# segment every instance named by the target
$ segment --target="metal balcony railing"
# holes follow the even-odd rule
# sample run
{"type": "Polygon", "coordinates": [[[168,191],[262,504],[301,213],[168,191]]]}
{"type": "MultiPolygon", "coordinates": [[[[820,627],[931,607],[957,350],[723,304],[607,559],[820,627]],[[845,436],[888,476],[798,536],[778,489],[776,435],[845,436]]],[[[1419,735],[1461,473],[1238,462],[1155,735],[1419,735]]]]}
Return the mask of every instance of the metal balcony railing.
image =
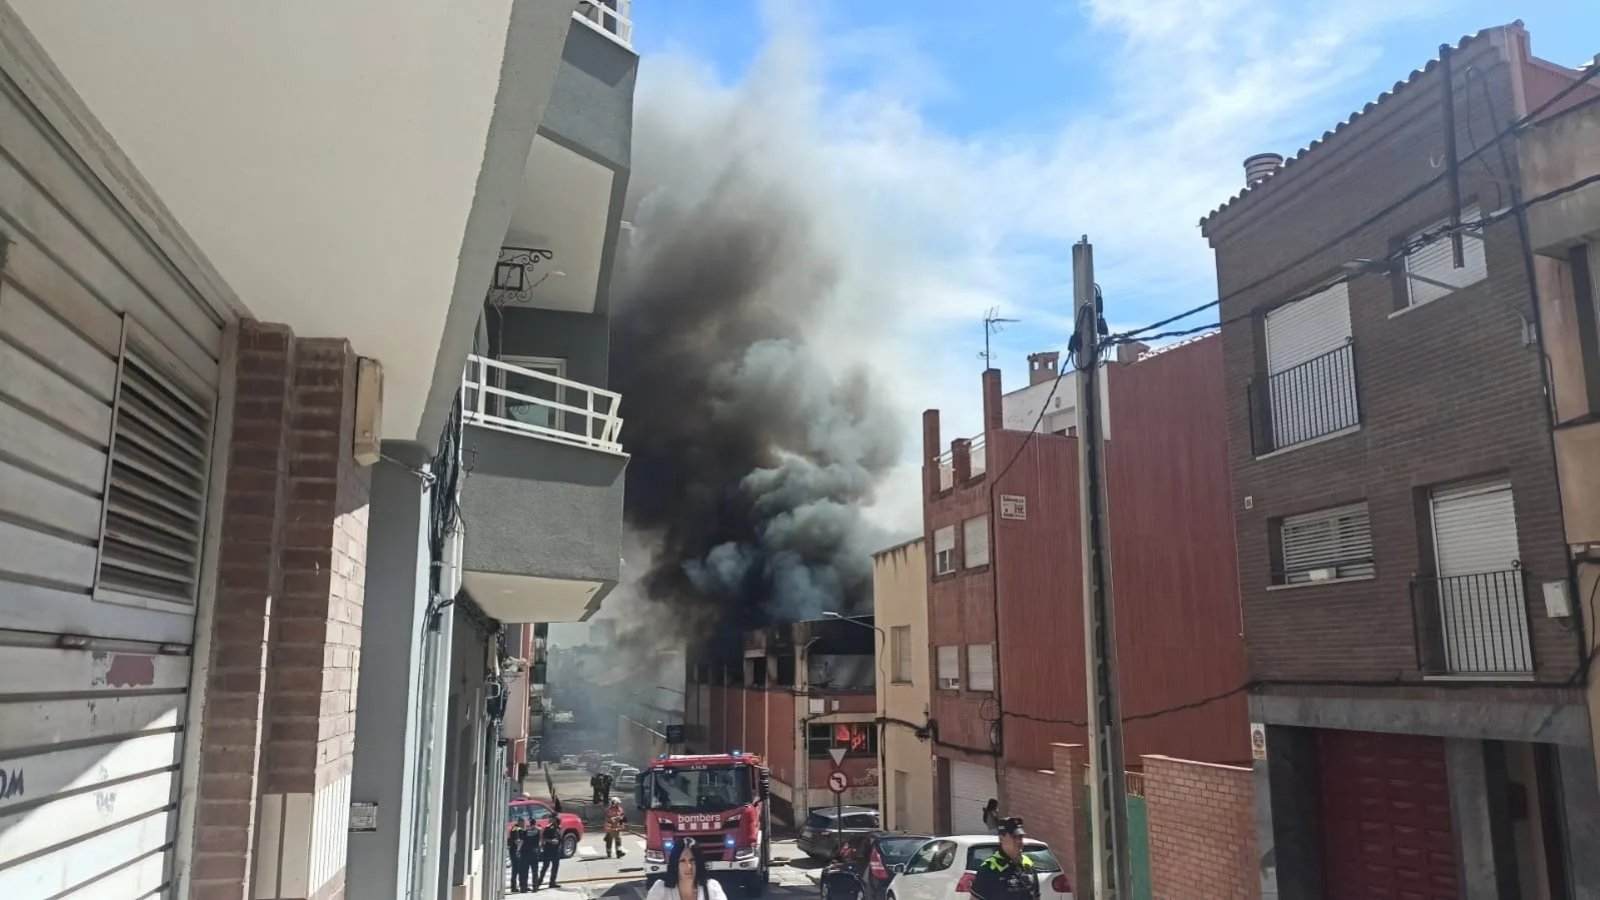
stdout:
{"type": "Polygon", "coordinates": [[[1534,659],[1529,632],[1524,569],[1517,567],[1504,570],[1443,577],[1412,577],[1411,596],[1418,667],[1424,675],[1452,675],[1488,677],[1533,673],[1534,659]]]}
{"type": "Polygon", "coordinates": [[[462,396],[465,423],[554,442],[617,454],[624,453],[619,438],[623,421],[619,415],[620,394],[543,372],[472,354],[463,373],[462,396]]]}
{"type": "Polygon", "coordinates": [[[1263,383],[1251,378],[1246,387],[1253,455],[1259,456],[1358,425],[1360,417],[1353,344],[1347,343],[1338,348],[1268,376],[1263,383]]]}
{"type": "Polygon", "coordinates": [[[574,13],[574,17],[626,47],[632,48],[633,23],[631,17],[631,0],[579,0],[574,13]]]}

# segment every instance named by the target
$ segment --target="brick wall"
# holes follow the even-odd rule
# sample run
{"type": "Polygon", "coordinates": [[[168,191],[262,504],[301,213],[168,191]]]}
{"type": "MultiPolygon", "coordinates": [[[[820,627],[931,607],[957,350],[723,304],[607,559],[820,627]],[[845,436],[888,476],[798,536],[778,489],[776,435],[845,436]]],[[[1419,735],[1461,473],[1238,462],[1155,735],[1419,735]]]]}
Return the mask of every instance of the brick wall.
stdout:
{"type": "Polygon", "coordinates": [[[287,328],[245,322],[238,335],[232,434],[228,440],[229,464],[224,496],[220,571],[203,721],[195,851],[193,856],[192,895],[199,900],[246,897],[252,859],[267,666],[267,640],[272,598],[278,595],[283,576],[275,557],[283,528],[286,464],[281,444],[288,425],[294,342],[287,328]]]}
{"type": "Polygon", "coordinates": [[[1083,768],[1087,761],[1087,749],[1081,745],[1054,744],[1051,748],[1055,762],[1054,770],[1029,770],[1017,767],[1006,767],[1005,772],[1003,815],[1023,817],[1030,835],[1044,841],[1051,846],[1065,870],[1074,875],[1072,883],[1076,889],[1080,883],[1077,873],[1078,861],[1077,806],[1083,786],[1083,768]]]}
{"type": "Polygon", "coordinates": [[[1152,895],[1155,900],[1185,900],[1202,897],[1212,900],[1253,900],[1260,897],[1260,879],[1256,864],[1252,774],[1251,769],[1146,755],[1142,759],[1148,822],[1152,895]]]}
{"type": "Polygon", "coordinates": [[[246,321],[239,328],[233,419],[221,530],[221,570],[204,711],[192,894],[199,899],[341,894],[344,827],[334,820],[347,813],[364,580],[369,473],[351,457],[356,356],[344,340],[297,340],[286,327],[246,321]],[[291,854],[256,860],[257,846],[282,847],[283,837],[301,829],[311,833],[297,843],[308,848],[318,839],[327,845],[290,878],[291,854]],[[302,894],[291,886],[304,878],[313,882],[302,894]],[[297,795],[314,811],[305,819],[297,795]]]}
{"type": "MultiPolygon", "coordinates": [[[[1350,260],[1385,257],[1397,241],[1449,214],[1449,197],[1442,183],[1342,239],[1334,240],[1440,173],[1431,163],[1443,146],[1438,67],[1432,67],[1204,225],[1216,253],[1224,321],[1236,321],[1223,329],[1240,584],[1251,676],[1262,679],[1419,680],[1410,596],[1412,574],[1431,570],[1431,540],[1421,507],[1430,488],[1469,479],[1508,479],[1514,492],[1521,567],[1530,581],[1529,626],[1540,679],[1565,680],[1578,663],[1575,645],[1563,623],[1544,616],[1537,582],[1566,578],[1567,567],[1555,471],[1543,398],[1539,350],[1524,339],[1532,312],[1515,223],[1508,220],[1486,227],[1487,279],[1420,307],[1406,308],[1404,278],[1362,277],[1349,282],[1348,294],[1361,422],[1359,431],[1261,458],[1252,455],[1246,383],[1262,371],[1261,319],[1266,309],[1326,278],[1350,260]],[[1273,580],[1273,529],[1282,516],[1360,500],[1368,503],[1377,574],[1368,580],[1269,590],[1273,580]],[[1275,270],[1291,260],[1304,260],[1281,274],[1275,270]]],[[[1457,120],[1463,147],[1500,129],[1516,107],[1501,33],[1493,30],[1456,54],[1457,120]],[[1482,84],[1465,90],[1468,67],[1483,75],[1482,84]]],[[[1503,189],[1480,164],[1462,168],[1462,199],[1490,212],[1507,201],[1503,189]]],[[[1504,144],[1515,172],[1515,145],[1504,144]]]]}

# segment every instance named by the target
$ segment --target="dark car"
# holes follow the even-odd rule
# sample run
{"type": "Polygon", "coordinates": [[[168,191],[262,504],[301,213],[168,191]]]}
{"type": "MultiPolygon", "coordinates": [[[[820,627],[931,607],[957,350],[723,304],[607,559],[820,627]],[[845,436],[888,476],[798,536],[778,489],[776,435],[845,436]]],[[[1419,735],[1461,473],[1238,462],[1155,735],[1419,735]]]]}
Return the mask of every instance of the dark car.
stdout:
{"type": "Polygon", "coordinates": [[[803,824],[797,840],[797,849],[815,859],[830,860],[835,855],[838,839],[880,831],[882,827],[878,812],[870,808],[854,806],[845,806],[813,810],[803,824]]]}
{"type": "Polygon", "coordinates": [[[927,835],[882,831],[873,831],[847,836],[845,840],[846,853],[835,854],[835,864],[848,869],[860,879],[866,890],[866,900],[884,900],[889,886],[898,871],[918,848],[931,838],[927,835]]]}

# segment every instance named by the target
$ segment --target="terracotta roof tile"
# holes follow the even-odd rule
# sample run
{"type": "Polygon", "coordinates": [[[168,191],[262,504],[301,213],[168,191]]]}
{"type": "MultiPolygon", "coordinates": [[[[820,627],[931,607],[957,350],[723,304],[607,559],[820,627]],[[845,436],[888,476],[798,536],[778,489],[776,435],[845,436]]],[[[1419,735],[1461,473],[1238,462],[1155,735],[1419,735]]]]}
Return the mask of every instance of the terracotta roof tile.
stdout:
{"type": "MultiPolygon", "coordinates": [[[[1312,153],[1318,148],[1384,103],[1416,83],[1418,79],[1438,66],[1440,60],[1436,57],[1427,62],[1422,68],[1413,70],[1404,80],[1396,82],[1393,86],[1318,138],[1313,140],[1290,157],[1286,158],[1281,166],[1254,184],[1248,185],[1200,219],[1199,224],[1203,227],[1213,218],[1259,190],[1274,179],[1277,175],[1312,153]]],[[[1522,28],[1523,22],[1519,19],[1505,25],[1482,29],[1474,34],[1462,36],[1453,49],[1458,52],[1471,43],[1497,30],[1522,28]]]]}

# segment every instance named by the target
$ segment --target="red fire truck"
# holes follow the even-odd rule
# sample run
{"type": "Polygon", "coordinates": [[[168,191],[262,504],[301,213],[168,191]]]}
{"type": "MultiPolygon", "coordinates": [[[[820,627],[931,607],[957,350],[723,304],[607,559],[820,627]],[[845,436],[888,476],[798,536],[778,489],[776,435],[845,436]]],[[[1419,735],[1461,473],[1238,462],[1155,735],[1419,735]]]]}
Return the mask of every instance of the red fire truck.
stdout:
{"type": "Polygon", "coordinates": [[[674,845],[686,839],[693,839],[693,852],[705,862],[707,869],[720,877],[742,881],[750,895],[760,895],[767,886],[770,860],[770,773],[759,757],[735,750],[727,754],[701,755],[661,755],[640,775],[636,791],[636,803],[644,819],[646,830],[645,869],[650,883],[663,874],[674,845]]]}

